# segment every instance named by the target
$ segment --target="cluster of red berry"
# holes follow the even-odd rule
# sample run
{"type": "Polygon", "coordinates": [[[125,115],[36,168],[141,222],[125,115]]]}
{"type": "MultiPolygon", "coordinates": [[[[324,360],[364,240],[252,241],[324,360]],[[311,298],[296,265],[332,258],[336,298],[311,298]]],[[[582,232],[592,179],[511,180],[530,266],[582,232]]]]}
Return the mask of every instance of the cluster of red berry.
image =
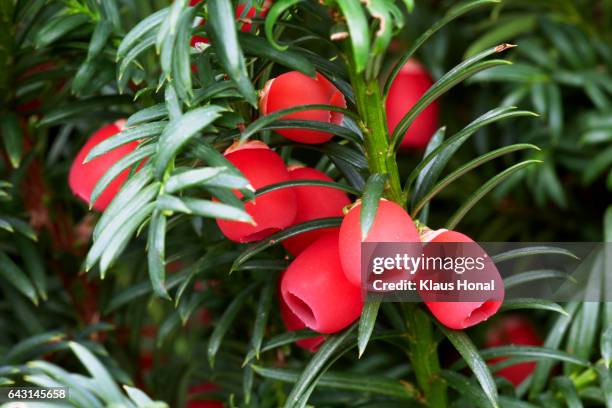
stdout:
{"type": "MultiPolygon", "coordinates": [[[[222,233],[230,240],[241,243],[263,240],[275,232],[303,222],[329,217],[344,217],[340,228],[329,228],[306,232],[282,241],[282,245],[295,258],[280,278],[279,289],[280,314],[288,330],[310,329],[322,334],[334,333],[347,327],[360,316],[363,305],[361,293],[361,256],[360,203],[352,205],[346,193],[330,187],[318,186],[301,186],[274,190],[245,203],[245,209],[253,219],[253,224],[218,219],[217,223],[222,233]]],[[[310,180],[333,181],[328,175],[313,168],[292,165],[288,167],[280,156],[260,140],[230,146],[224,156],[243,173],[255,190],[274,184],[294,180],[310,180]]],[[[261,93],[260,110],[263,115],[298,106],[316,104],[346,107],[344,96],[329,80],[319,73],[313,78],[293,70],[268,81],[261,93]]],[[[473,242],[470,238],[458,232],[445,230],[429,231],[421,236],[409,214],[399,205],[390,201],[381,200],[374,221],[365,242],[473,242]]],[[[93,134],[79,153],[70,169],[69,182],[73,193],[87,202],[96,183],[113,164],[136,148],[138,142],[129,143],[85,163],[84,159],[94,146],[121,131],[126,122],[121,120],[102,128],[93,134]]],[[[431,75],[419,64],[412,59],[402,69],[392,85],[386,103],[388,127],[392,131],[402,118],[432,84],[431,75]]],[[[442,324],[454,329],[464,329],[484,321],[498,311],[501,301],[482,302],[426,302],[427,307],[442,324]]],[[[424,148],[438,126],[438,107],[434,102],[413,122],[402,142],[403,148],[424,148]]],[[[297,143],[316,144],[329,141],[334,135],[324,131],[286,128],[276,130],[282,136],[297,143]]],[[[344,118],[341,112],[312,109],[285,115],[282,119],[315,121],[340,125],[344,118]]],[[[104,191],[92,207],[103,212],[129,174],[126,169],[104,191]]],[[[298,341],[298,345],[314,352],[326,338],[319,336],[298,341]]],[[[191,42],[208,42],[205,38],[194,36],[191,42]]],[[[252,7],[245,15],[252,18],[257,13],[252,7]]],[[[251,28],[246,23],[240,28],[247,31],[251,28]]],[[[237,9],[237,17],[245,11],[237,9]]]]}
{"type": "MultiPolygon", "coordinates": [[[[321,230],[298,235],[283,243],[285,247],[295,258],[280,278],[281,313],[288,329],[295,330],[307,327],[322,334],[334,333],[345,328],[359,317],[363,306],[361,292],[361,246],[360,213],[361,207],[358,202],[346,214],[339,229],[321,230]]],[[[250,242],[264,239],[275,232],[299,223],[329,216],[341,216],[349,201],[346,194],[330,187],[314,186],[302,186],[273,191],[257,198],[256,202],[247,203],[246,209],[253,219],[255,224],[218,220],[218,225],[226,237],[237,242],[250,242]]],[[[311,179],[331,181],[325,174],[311,168],[298,168],[286,169],[282,158],[261,142],[250,142],[237,148],[230,148],[225,157],[242,171],[256,189],[288,180],[311,179]]],[[[379,204],[375,219],[365,242],[421,242],[422,238],[408,213],[400,205],[383,199],[379,204]]],[[[425,302],[430,310],[441,323],[453,329],[464,329],[485,320],[496,312],[501,305],[500,301],[480,302],[425,302]]],[[[439,230],[431,242],[474,242],[466,236],[454,231],[439,230]]],[[[321,338],[304,340],[299,344],[311,350],[320,345],[321,338]]]]}
{"type": "MultiPolygon", "coordinates": [[[[359,317],[363,305],[361,293],[361,256],[360,205],[356,204],[347,213],[340,228],[311,231],[291,238],[282,243],[295,258],[280,279],[281,311],[288,329],[294,330],[306,327],[323,334],[334,333],[348,326],[359,317]]],[[[343,210],[351,203],[346,193],[330,187],[318,186],[302,186],[274,190],[245,203],[245,209],[255,222],[249,223],[218,219],[217,223],[222,233],[230,240],[243,243],[265,239],[275,232],[300,223],[326,217],[343,216],[343,210]]],[[[287,166],[281,157],[260,140],[230,146],[225,153],[226,159],[239,169],[255,190],[274,184],[294,180],[312,180],[333,181],[327,175],[313,168],[287,166]]],[[[312,104],[324,104],[345,107],[346,103],[342,94],[333,84],[320,74],[312,78],[297,72],[287,72],[267,82],[259,104],[263,115],[291,107],[312,104]]],[[[121,130],[123,122],[119,121],[100,130],[93,135],[78,155],[71,169],[69,181],[75,194],[87,201],[96,182],[112,164],[136,147],[137,142],[132,142],[84,164],[83,160],[93,146],[121,130]]],[[[421,238],[409,214],[396,203],[384,200],[380,202],[374,223],[366,239],[370,242],[421,242],[421,238]]],[[[455,303],[428,302],[427,306],[438,320],[450,328],[463,329],[483,321],[495,313],[500,305],[500,301],[455,303]]],[[[298,142],[312,144],[327,142],[334,134],[315,130],[279,129],[278,133],[286,138],[298,142]]],[[[283,119],[311,120],[339,124],[343,119],[342,113],[319,110],[307,110],[286,115],[283,119]]],[[[103,211],[128,175],[126,170],[110,184],[93,206],[103,211]]],[[[440,230],[432,239],[430,233],[424,237],[432,242],[474,242],[459,232],[440,230]]],[[[408,141],[420,139],[419,145],[426,143],[435,128],[435,122],[419,128],[419,137],[407,137],[408,141]]],[[[410,62],[405,70],[406,76],[421,72],[416,63],[410,62]]],[[[322,339],[301,342],[309,349],[315,349],[322,339]]],[[[426,122],[435,121],[435,109],[426,122]]],[[[399,79],[403,87],[405,79],[401,74],[399,79]]],[[[399,95],[394,87],[390,96],[399,95]]],[[[393,126],[393,114],[388,125],[393,126]]]]}

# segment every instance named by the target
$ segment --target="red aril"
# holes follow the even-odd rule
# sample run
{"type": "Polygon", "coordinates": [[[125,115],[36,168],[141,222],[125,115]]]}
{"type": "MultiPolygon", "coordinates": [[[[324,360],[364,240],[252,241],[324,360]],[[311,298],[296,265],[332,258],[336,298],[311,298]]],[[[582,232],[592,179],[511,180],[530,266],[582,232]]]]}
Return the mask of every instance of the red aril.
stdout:
{"type": "MultiPolygon", "coordinates": [[[[343,95],[335,86],[319,73],[313,78],[296,71],[291,71],[269,80],[265,85],[260,102],[260,110],[263,115],[268,115],[277,111],[303,105],[318,104],[330,105],[345,108],[346,103],[343,95]]],[[[305,144],[317,144],[327,142],[334,136],[330,133],[316,130],[292,128],[276,129],[279,134],[288,139],[305,144]]],[[[340,125],[344,114],[333,111],[319,110],[307,110],[288,114],[281,118],[285,120],[298,120],[315,121],[340,125]]]]}
{"type": "MultiPolygon", "coordinates": [[[[388,128],[391,133],[401,120],[423,95],[433,84],[433,80],[425,68],[416,61],[411,59],[403,67],[391,85],[386,101],[386,109],[388,128]]],[[[422,148],[426,146],[438,127],[438,103],[434,101],[418,115],[406,132],[400,147],[405,148],[422,148]]]]}
{"type": "MultiPolygon", "coordinates": [[[[322,218],[343,216],[342,209],[351,203],[346,193],[335,188],[318,186],[301,186],[292,188],[296,195],[297,205],[297,212],[293,225],[322,218]]],[[[295,257],[319,237],[325,233],[336,229],[326,228],[303,233],[285,240],[282,243],[285,249],[295,257]]],[[[313,168],[304,167],[289,168],[289,176],[291,180],[316,180],[332,182],[334,181],[324,173],[313,168]]]]}
{"type": "MultiPolygon", "coordinates": [[[[510,315],[502,317],[488,328],[485,339],[486,347],[498,347],[508,345],[541,346],[543,341],[538,334],[532,322],[524,316],[518,315],[510,315]]],[[[506,379],[516,386],[520,384],[535,370],[536,362],[525,362],[516,364],[503,368],[495,374],[506,379]]],[[[507,358],[501,357],[488,362],[492,364],[503,361],[507,358]]]]}
{"type": "MultiPolygon", "coordinates": [[[[437,301],[425,302],[426,305],[437,320],[451,329],[462,330],[480,323],[486,320],[497,312],[502,304],[503,300],[493,299],[495,300],[477,301],[459,301],[455,302],[445,301],[437,301]]],[[[475,244],[473,240],[467,236],[458,232],[442,229],[435,231],[430,231],[422,236],[423,242],[430,243],[462,243],[475,244]]],[[[427,248],[425,245],[425,252],[427,248]]]]}
{"type": "Polygon", "coordinates": [[[289,308],[308,328],[323,334],[333,333],[344,329],[360,316],[363,305],[360,288],[352,284],[346,279],[341,266],[338,251],[338,232],[332,232],[321,237],[302,252],[289,266],[281,279],[281,295],[289,308]]]}
{"type": "MultiPolygon", "coordinates": [[[[222,220],[218,218],[217,223],[223,234],[230,240],[243,243],[260,240],[292,224],[296,214],[297,207],[295,193],[289,188],[272,191],[257,197],[253,200],[245,203],[245,210],[253,218],[255,225],[243,222],[222,220]]],[[[225,153],[225,157],[242,172],[255,190],[266,186],[290,180],[289,174],[282,158],[264,143],[259,141],[251,141],[244,144],[230,147],[225,153]]]]}
{"type": "MultiPolygon", "coordinates": [[[[307,326],[300,318],[293,313],[280,294],[280,289],[279,291],[279,305],[281,318],[285,326],[288,331],[293,331],[305,329],[307,326]]],[[[296,344],[302,348],[312,352],[316,352],[325,339],[324,335],[316,337],[296,341],[296,344]]]]}
{"type": "Polygon", "coordinates": [[[361,228],[360,223],[361,203],[354,206],[346,215],[340,227],[339,247],[343,270],[347,278],[353,285],[361,286],[361,242],[420,242],[419,235],[410,215],[400,206],[393,202],[382,199],[379,203],[374,222],[365,240],[361,239],[361,228]]]}
{"type": "MultiPolygon", "coordinates": [[[[104,126],[92,135],[78,153],[71,166],[69,174],[69,185],[73,193],[87,203],[90,203],[90,196],[95,186],[102,176],[119,160],[134,150],[139,143],[136,141],[125,144],[102,155],[95,158],[87,163],[83,163],[85,159],[93,147],[120,132],[125,124],[125,120],[119,120],[111,124],[104,126]]],[[[100,195],[93,205],[94,210],[102,211],[108,206],[127,178],[129,174],[130,169],[125,169],[112,181],[100,195]]]]}

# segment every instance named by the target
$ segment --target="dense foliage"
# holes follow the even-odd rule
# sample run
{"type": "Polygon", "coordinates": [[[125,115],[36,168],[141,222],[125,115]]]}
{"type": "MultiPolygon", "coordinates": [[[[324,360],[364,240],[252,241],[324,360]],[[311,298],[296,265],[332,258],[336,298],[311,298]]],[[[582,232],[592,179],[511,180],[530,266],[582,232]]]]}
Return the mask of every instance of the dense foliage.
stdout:
{"type": "MultiPolygon", "coordinates": [[[[0,133],[0,385],[70,386],[70,406],[184,406],[189,398],[223,401],[226,406],[435,406],[612,406],[612,382],[608,365],[612,356],[612,310],[608,303],[507,302],[494,318],[466,331],[451,330],[438,323],[422,305],[366,302],[359,321],[328,337],[315,354],[293,344],[320,335],[309,330],[287,332],[279,314],[278,279],[292,258],[279,243],[300,233],[341,225],[339,216],[292,225],[257,243],[237,244],[225,239],[214,219],[249,220],[244,202],[230,192],[238,190],[247,198],[261,196],[221,153],[235,141],[263,140],[288,163],[301,163],[322,170],[334,180],[326,183],[362,201],[361,227],[371,226],[382,196],[405,207],[420,227],[457,229],[480,241],[612,241],[612,5],[609,1],[426,1],[278,0],[271,4],[255,1],[208,0],[203,2],[148,0],[0,0],[0,133]],[[341,123],[282,119],[285,114],[313,110],[303,106],[263,115],[257,103],[267,81],[290,70],[312,77],[318,72],[339,90],[347,104],[321,107],[344,115],[341,123]],[[90,160],[129,143],[139,142],[98,181],[90,197],[93,202],[117,175],[126,171],[127,182],[102,214],[90,210],[72,194],[67,180],[72,162],[90,135],[108,123],[127,117],[126,129],[96,146],[89,154],[90,160]],[[390,133],[385,121],[384,100],[399,69],[414,56],[431,72],[434,84],[390,133]],[[435,100],[440,106],[440,127],[425,149],[399,149],[404,134],[416,117],[435,100]],[[503,340],[487,341],[490,330],[513,332],[504,317],[525,318],[533,327],[529,340],[513,347],[503,340]],[[322,144],[303,144],[280,135],[288,128],[332,133],[334,138],[322,144]],[[532,375],[515,388],[507,367],[525,361],[538,362],[532,375]]],[[[281,191],[299,183],[275,185],[281,191]]]]}

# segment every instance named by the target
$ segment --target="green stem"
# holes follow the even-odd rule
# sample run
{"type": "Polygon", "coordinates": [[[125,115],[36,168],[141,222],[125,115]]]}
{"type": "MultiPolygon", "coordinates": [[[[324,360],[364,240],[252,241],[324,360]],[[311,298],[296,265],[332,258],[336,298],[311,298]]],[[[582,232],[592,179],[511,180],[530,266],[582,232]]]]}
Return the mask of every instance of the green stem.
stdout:
{"type": "Polygon", "coordinates": [[[422,389],[427,405],[431,407],[440,408],[447,406],[447,401],[446,384],[439,375],[441,369],[437,349],[437,343],[433,336],[434,334],[432,322],[423,310],[413,303],[404,304],[405,317],[408,327],[408,331],[407,335],[409,346],[408,354],[412,364],[419,387],[422,389]]]}
{"type": "Polygon", "coordinates": [[[390,155],[389,138],[381,91],[376,79],[366,80],[364,75],[356,73],[349,63],[351,80],[355,94],[356,102],[361,119],[360,126],[364,136],[365,151],[370,170],[374,173],[387,174],[388,178],[384,193],[385,197],[403,206],[405,203],[402,194],[398,168],[394,155],[390,155]]]}
{"type": "MultiPolygon", "coordinates": [[[[360,124],[364,137],[364,145],[370,171],[374,173],[387,174],[388,178],[384,193],[385,197],[405,207],[407,198],[402,191],[397,163],[394,152],[390,149],[388,132],[383,100],[379,84],[376,79],[367,80],[363,74],[357,74],[354,69],[354,64],[349,63],[350,78],[354,90],[356,103],[361,119],[360,124]]],[[[405,308],[408,325],[408,354],[415,372],[417,383],[423,392],[427,405],[436,408],[442,408],[447,406],[446,386],[439,376],[440,366],[432,323],[425,313],[415,304],[406,304],[405,308]]]]}

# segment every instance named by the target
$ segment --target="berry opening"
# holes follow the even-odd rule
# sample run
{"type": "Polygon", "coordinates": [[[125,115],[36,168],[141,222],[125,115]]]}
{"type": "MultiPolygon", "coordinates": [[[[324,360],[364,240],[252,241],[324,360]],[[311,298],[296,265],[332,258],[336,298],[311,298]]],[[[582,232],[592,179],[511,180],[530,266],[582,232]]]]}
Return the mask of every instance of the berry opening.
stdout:
{"type": "Polygon", "coordinates": [[[500,305],[500,303],[496,301],[486,301],[473,311],[464,321],[465,328],[486,320],[496,312],[500,305]]]}
{"type": "Polygon", "coordinates": [[[310,307],[301,299],[292,293],[287,291],[286,302],[287,304],[294,314],[300,318],[304,323],[307,327],[312,328],[316,327],[317,323],[314,313],[310,307]]]}

